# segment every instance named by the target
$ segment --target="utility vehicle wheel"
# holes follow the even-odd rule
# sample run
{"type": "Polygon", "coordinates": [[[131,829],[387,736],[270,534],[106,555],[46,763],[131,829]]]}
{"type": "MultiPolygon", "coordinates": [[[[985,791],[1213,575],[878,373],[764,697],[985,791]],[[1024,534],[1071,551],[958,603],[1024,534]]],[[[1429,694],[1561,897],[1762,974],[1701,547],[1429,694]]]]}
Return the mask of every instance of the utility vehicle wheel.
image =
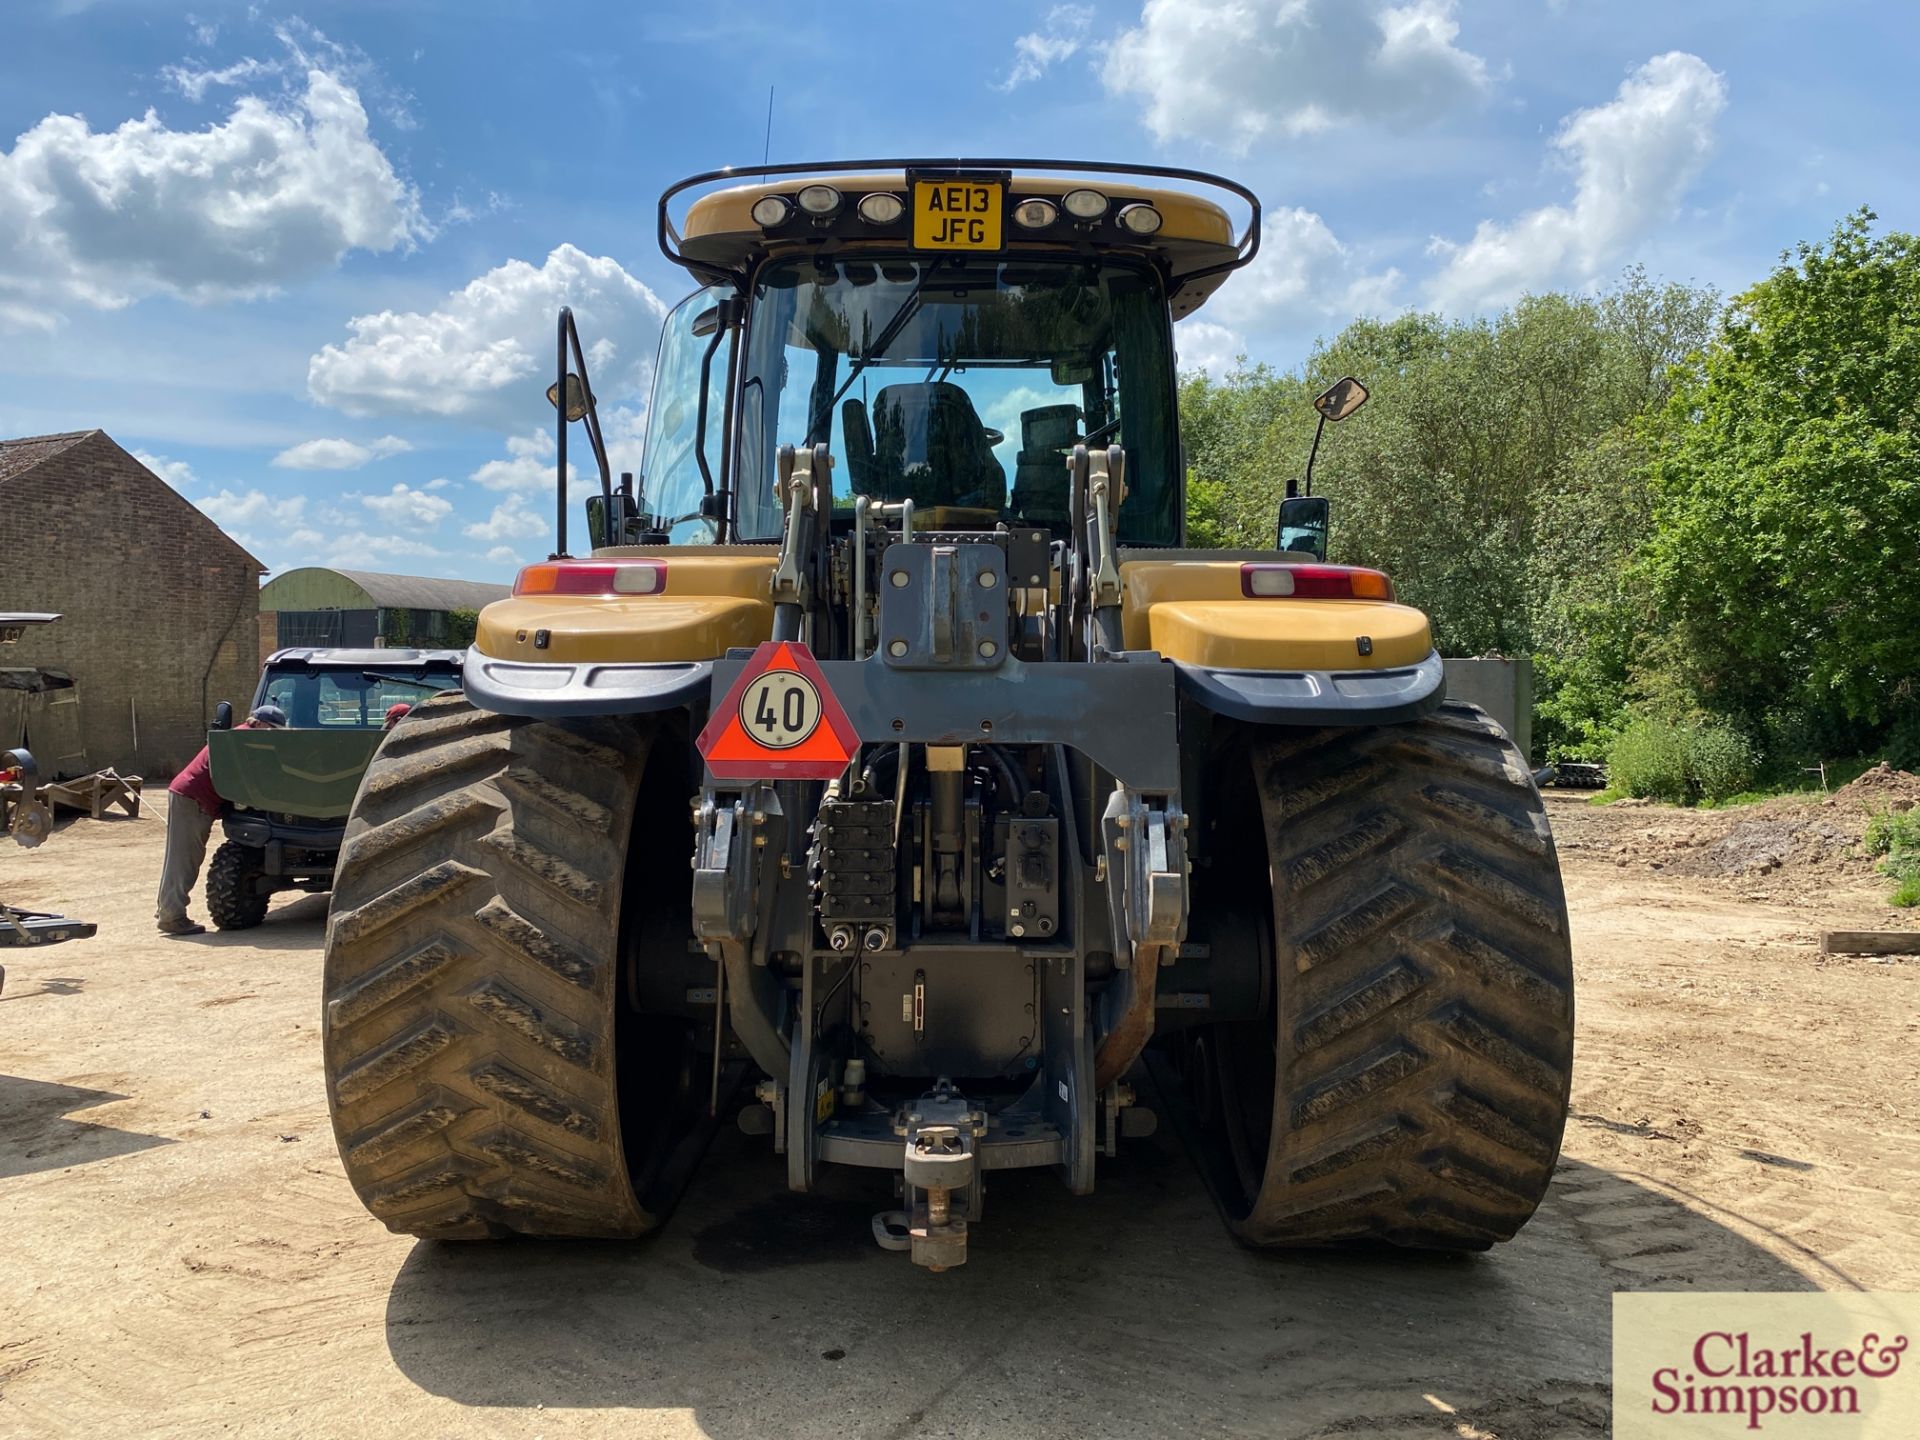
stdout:
{"type": "Polygon", "coordinates": [[[257,927],[265,919],[271,894],[266,885],[261,854],[254,848],[225,840],[217,849],[207,872],[204,894],[209,913],[216,927],[222,930],[239,930],[257,927]]]}
{"type": "Polygon", "coordinates": [[[1451,703],[1418,724],[1357,730],[1247,732],[1242,762],[1221,769],[1212,868],[1198,903],[1232,907],[1233,895],[1272,888],[1272,917],[1248,915],[1274,968],[1262,1019],[1209,1027],[1188,1037],[1184,1069],[1203,1130],[1202,1155],[1236,1236],[1255,1245],[1307,1245],[1362,1238],[1424,1248],[1475,1250],[1512,1237],[1541,1202],[1561,1144],[1572,1062],[1573,992],[1565,898],[1544,809],[1521,755],[1475,707],[1451,703]]]}
{"type": "MultiPolygon", "coordinates": [[[[337,868],[326,941],[324,1054],[330,1109],[346,1172],[366,1206],[396,1232],[449,1239],[516,1234],[626,1237],[650,1231],[661,1219],[656,1182],[689,1111],[688,1022],[640,1015],[626,998],[618,966],[623,901],[635,905],[651,869],[688,888],[685,847],[674,870],[646,843],[628,855],[654,724],[615,719],[534,723],[478,711],[455,693],[418,706],[384,741],[358,791],[337,868]]],[[[649,808],[643,832],[686,835],[685,789],[649,808]]]]}

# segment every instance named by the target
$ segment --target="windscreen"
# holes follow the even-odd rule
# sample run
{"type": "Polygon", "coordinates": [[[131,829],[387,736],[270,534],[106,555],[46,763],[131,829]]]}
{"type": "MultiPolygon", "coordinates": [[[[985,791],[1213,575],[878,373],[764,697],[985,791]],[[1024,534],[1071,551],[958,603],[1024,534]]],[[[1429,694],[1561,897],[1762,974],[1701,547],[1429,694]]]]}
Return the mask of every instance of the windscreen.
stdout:
{"type": "Polygon", "coordinates": [[[418,704],[443,690],[459,686],[459,677],[451,674],[360,673],[352,671],[318,671],[270,670],[264,679],[259,702],[278,705],[288,717],[289,728],[310,729],[381,728],[387,709],[395,703],[418,704]]]}
{"type": "MultiPolygon", "coordinates": [[[[1132,544],[1177,543],[1177,463],[1167,305],[1156,276],[1145,268],[1072,260],[913,257],[897,259],[787,260],[765,266],[754,289],[740,402],[740,448],[736,468],[738,538],[773,540],[782,528],[774,483],[777,446],[827,443],[835,460],[833,483],[837,509],[859,494],[886,501],[913,500],[918,523],[948,529],[988,528],[1004,520],[1064,531],[1068,521],[1067,459],[1076,444],[1124,446],[1129,456],[1128,495],[1118,514],[1121,539],[1132,544]]],[[[651,443],[645,505],[678,544],[712,537],[712,525],[683,518],[698,512],[702,480],[692,463],[654,465],[673,453],[651,443]]],[[[678,409],[655,388],[655,416],[678,409]]],[[[710,465],[720,450],[711,430],[707,442],[710,465]]]]}

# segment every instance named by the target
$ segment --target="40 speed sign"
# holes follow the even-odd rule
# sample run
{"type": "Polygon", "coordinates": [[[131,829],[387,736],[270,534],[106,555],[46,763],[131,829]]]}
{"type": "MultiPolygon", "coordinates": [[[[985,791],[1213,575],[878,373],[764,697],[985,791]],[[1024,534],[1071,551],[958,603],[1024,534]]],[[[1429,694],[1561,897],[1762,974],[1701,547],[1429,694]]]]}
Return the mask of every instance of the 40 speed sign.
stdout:
{"type": "Polygon", "coordinates": [[[857,734],[807,646],[798,642],[768,641],[758,647],[699,735],[696,745],[717,779],[833,779],[843,771],[860,744],[857,734]]]}

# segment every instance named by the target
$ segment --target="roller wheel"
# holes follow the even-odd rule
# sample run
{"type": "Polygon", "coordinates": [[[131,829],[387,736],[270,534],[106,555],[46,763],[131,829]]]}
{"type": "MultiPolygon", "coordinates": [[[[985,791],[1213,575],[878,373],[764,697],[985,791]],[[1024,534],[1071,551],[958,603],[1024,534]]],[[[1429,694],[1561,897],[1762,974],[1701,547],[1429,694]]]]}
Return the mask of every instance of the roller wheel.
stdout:
{"type": "Polygon", "coordinates": [[[255,848],[225,840],[217,849],[207,872],[204,894],[209,914],[219,930],[242,930],[257,927],[265,919],[271,894],[264,872],[261,853],[255,848]]]}
{"type": "MultiPolygon", "coordinates": [[[[687,1021],[639,1015],[626,997],[617,966],[623,899],[635,891],[628,854],[653,725],[616,719],[537,723],[478,711],[455,693],[418,706],[383,742],[358,793],[339,860],[326,939],[324,1057],[331,1116],[346,1170],[365,1206],[395,1231],[429,1237],[481,1238],[511,1234],[629,1237],[649,1232],[663,1217],[652,1188],[688,1114],[687,1021]]],[[[672,802],[684,825],[685,793],[672,802]]]]}
{"type": "Polygon", "coordinates": [[[1573,1049],[1573,986],[1565,899],[1544,808],[1524,761],[1502,732],[1475,707],[1450,703],[1421,723],[1361,730],[1248,730],[1215,798],[1212,869],[1196,903],[1232,906],[1236,895],[1272,888],[1272,914],[1252,917],[1274,969],[1261,1019],[1210,1026],[1187,1039],[1184,1070],[1203,1129],[1203,1158],[1236,1236],[1253,1245],[1311,1245],[1362,1239],[1430,1249],[1477,1250],[1512,1237],[1534,1212],[1550,1182],[1564,1127],[1573,1049]]]}

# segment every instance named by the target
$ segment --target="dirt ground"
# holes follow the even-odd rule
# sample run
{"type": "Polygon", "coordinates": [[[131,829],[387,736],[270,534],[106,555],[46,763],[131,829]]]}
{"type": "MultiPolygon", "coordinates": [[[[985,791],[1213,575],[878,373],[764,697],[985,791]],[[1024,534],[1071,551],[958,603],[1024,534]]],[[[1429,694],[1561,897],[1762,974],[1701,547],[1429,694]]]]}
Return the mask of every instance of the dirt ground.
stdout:
{"type": "Polygon", "coordinates": [[[965,1268],[936,1277],[872,1246],[866,1227],[885,1197],[860,1176],[815,1197],[788,1196],[764,1142],[724,1133],[668,1231],[643,1245],[443,1246],[391,1235],[361,1210],[339,1168],[325,1110],[317,1027],[323,897],[284,897],[260,931],[169,942],[151,928],[163,819],[70,824],[38,851],[0,850],[0,894],[97,920],[99,937],[38,952],[8,951],[0,1039],[0,1434],[41,1435],[526,1436],[1431,1435],[1529,1440],[1607,1433],[1611,1292],[1630,1289],[1920,1288],[1920,961],[1822,958],[1818,930],[1913,925],[1860,857],[1806,826],[1858,834],[1864,799],[1712,815],[1585,803],[1551,796],[1570,894],[1580,988],[1579,1051],[1565,1154],[1543,1210],[1515,1242],[1471,1259],[1245,1252],[1230,1242],[1169,1127],[1102,1169],[1099,1193],[1076,1202],[1045,1174],[996,1177],[965,1268]]]}

